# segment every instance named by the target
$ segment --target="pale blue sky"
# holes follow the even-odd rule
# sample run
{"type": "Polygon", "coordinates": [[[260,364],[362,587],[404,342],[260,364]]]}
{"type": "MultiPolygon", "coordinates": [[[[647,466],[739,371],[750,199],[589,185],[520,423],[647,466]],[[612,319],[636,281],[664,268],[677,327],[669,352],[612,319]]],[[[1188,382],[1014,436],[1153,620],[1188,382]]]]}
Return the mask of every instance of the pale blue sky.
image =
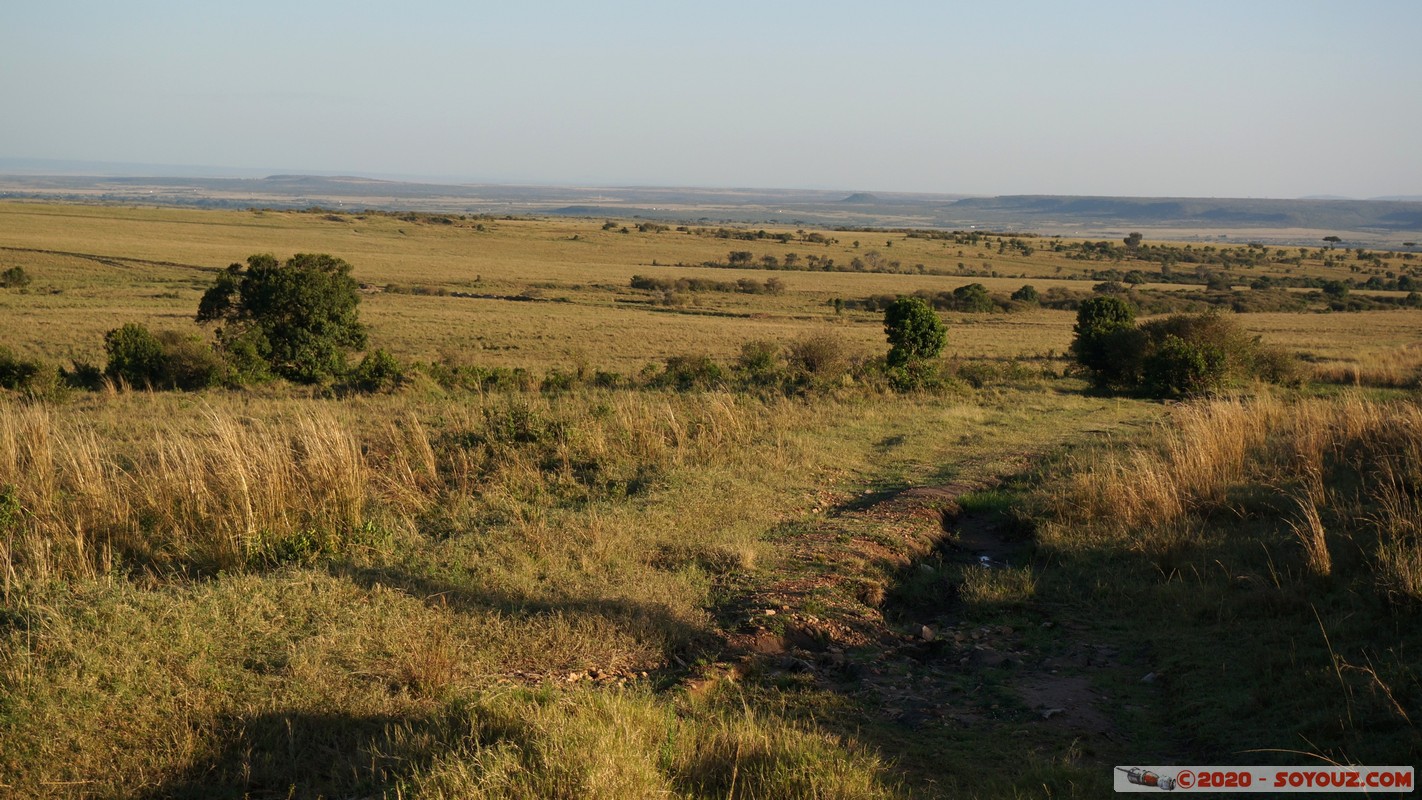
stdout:
{"type": "Polygon", "coordinates": [[[1422,194],[1422,1],[1120,2],[713,2],[319,2],[315,0],[209,2],[48,0],[0,7],[0,158],[43,158],[438,177],[489,182],[821,188],[992,194],[1019,193],[1234,196],[1422,194]]]}

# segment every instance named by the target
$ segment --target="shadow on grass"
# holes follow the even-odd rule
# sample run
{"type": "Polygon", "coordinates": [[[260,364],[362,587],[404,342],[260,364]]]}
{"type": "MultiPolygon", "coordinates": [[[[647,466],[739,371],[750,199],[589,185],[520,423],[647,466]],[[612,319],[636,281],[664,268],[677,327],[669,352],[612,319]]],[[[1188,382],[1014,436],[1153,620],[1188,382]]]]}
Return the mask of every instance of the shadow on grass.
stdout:
{"type": "Polygon", "coordinates": [[[152,790],[126,795],[137,800],[157,800],[161,798],[189,798],[206,800],[377,796],[402,784],[455,746],[486,745],[516,735],[515,730],[481,729],[472,715],[457,707],[421,717],[368,716],[284,710],[247,717],[224,717],[212,722],[215,744],[207,754],[194,760],[185,771],[152,790]]]}
{"type": "MultiPolygon", "coordinates": [[[[397,589],[433,605],[442,605],[456,611],[475,612],[498,612],[512,617],[535,618],[559,614],[602,617],[640,641],[661,643],[667,660],[692,661],[705,654],[717,651],[724,645],[723,639],[709,629],[682,618],[666,606],[621,598],[562,596],[531,596],[494,587],[470,587],[392,567],[360,567],[347,564],[335,564],[330,567],[330,573],[369,590],[378,585],[397,589]]],[[[666,668],[662,672],[673,675],[677,670],[666,668]]]]}

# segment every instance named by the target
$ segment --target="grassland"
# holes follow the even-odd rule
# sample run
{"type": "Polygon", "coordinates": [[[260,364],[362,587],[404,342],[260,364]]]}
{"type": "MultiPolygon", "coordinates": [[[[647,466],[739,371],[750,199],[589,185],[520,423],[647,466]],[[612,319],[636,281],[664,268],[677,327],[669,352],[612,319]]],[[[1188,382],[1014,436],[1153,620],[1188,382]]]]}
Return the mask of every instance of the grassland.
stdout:
{"type": "MultiPolygon", "coordinates": [[[[77,391],[38,403],[8,394],[0,406],[0,795],[19,797],[1102,797],[1114,763],[1410,763],[1422,710],[1415,619],[1422,597],[1415,341],[1422,310],[1385,311],[1238,315],[1247,329],[1312,360],[1310,380],[1295,390],[1237,387],[1240,396],[1177,406],[1090,394],[1062,357],[1071,339],[1072,312],[949,313],[949,359],[983,366],[943,392],[904,395],[843,381],[804,394],[628,388],[458,390],[420,379],[393,394],[339,396],[281,385],[197,392],[77,391]]],[[[884,350],[880,314],[833,307],[833,299],[985,286],[1089,289],[1096,265],[1038,247],[1031,256],[886,232],[814,231],[833,243],[728,240],[693,230],[640,231],[629,221],[468,219],[345,213],[221,212],[0,204],[0,268],[23,266],[34,278],[25,290],[0,290],[0,343],[30,357],[101,362],[103,333],[127,321],[198,331],[191,315],[216,270],[253,253],[329,252],[354,263],[373,343],[411,361],[635,373],[670,356],[700,352],[728,362],[748,339],[789,340],[830,331],[863,357],[884,350]],[[729,251],[817,254],[846,264],[870,249],[929,271],[969,263],[984,276],[721,269],[729,251]],[[633,276],[781,279],[781,294],[696,293],[675,303],[629,286],[633,276]]],[[[1302,262],[1254,267],[1276,277],[1358,278],[1350,263],[1313,250],[1302,262]]]]}

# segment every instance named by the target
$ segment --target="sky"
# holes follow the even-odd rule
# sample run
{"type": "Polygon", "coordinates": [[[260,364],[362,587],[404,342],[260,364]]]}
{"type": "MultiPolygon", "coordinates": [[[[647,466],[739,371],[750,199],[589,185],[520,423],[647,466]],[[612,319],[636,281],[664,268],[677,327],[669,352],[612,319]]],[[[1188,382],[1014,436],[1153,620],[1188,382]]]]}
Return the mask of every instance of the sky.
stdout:
{"type": "Polygon", "coordinates": [[[999,1],[644,2],[269,0],[235,2],[46,0],[0,7],[0,157],[201,166],[224,170],[333,173],[449,181],[575,185],[807,188],[945,193],[1243,197],[1422,195],[1422,3],[1416,0],[1119,2],[999,1]]]}

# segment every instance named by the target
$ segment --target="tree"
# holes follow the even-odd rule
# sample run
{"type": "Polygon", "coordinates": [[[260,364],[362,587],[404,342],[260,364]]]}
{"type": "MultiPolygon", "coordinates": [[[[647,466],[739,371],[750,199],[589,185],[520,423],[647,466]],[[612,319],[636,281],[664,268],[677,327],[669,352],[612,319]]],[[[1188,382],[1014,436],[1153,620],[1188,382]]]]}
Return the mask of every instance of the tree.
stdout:
{"type": "Polygon", "coordinates": [[[1102,294],[1092,297],[1082,302],[1079,308],[1071,349],[1078,362],[1092,373],[1093,378],[1098,386],[1116,386],[1132,381],[1133,375],[1126,374],[1136,368],[1131,359],[1123,358],[1123,353],[1132,349],[1132,343],[1128,341],[1135,332],[1134,313],[1131,306],[1119,296],[1102,294]]]}
{"type": "Polygon", "coordinates": [[[1342,242],[1341,236],[1333,235],[1325,236],[1322,240],[1328,243],[1330,251],[1336,245],[1342,242]]]}
{"type": "Polygon", "coordinates": [[[1010,297],[1014,301],[1028,303],[1038,303],[1040,299],[1039,293],[1034,286],[1027,284],[1014,292],[1010,297]]]}
{"type": "Polygon", "coordinates": [[[1132,232],[1122,240],[1129,249],[1134,250],[1138,248],[1142,242],[1143,236],[1138,232],[1132,232]]]}
{"type": "Polygon", "coordinates": [[[955,310],[967,312],[991,312],[997,308],[986,288],[979,282],[958,287],[952,293],[953,300],[952,305],[955,310]]]}
{"type": "Polygon", "coordinates": [[[940,354],[946,341],[946,334],[943,324],[936,314],[922,299],[910,296],[897,298],[885,311],[884,329],[891,348],[886,359],[890,365],[901,366],[917,361],[935,358],[940,354]]]}
{"type": "Polygon", "coordinates": [[[260,358],[276,374],[294,381],[313,383],[345,373],[347,352],[364,347],[367,332],[358,319],[359,285],[350,275],[352,267],[347,262],[326,254],[297,254],[283,264],[267,253],[248,257],[246,269],[235,263],[222,272],[200,301],[197,319],[200,323],[219,322],[218,339],[238,363],[260,358]]]}

